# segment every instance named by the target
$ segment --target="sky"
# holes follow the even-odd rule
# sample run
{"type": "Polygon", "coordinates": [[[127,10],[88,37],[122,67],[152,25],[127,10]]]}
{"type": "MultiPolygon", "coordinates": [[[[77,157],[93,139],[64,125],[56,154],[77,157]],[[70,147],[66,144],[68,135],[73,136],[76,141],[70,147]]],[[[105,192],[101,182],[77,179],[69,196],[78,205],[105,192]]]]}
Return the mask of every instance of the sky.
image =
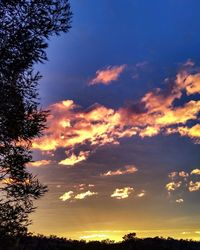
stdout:
{"type": "Polygon", "coordinates": [[[74,239],[101,240],[108,238],[118,241],[128,232],[136,232],[138,237],[160,236],[200,240],[200,144],[200,126],[199,122],[200,100],[200,65],[199,0],[152,0],[108,0],[71,0],[71,6],[73,14],[72,27],[68,33],[50,40],[47,52],[49,61],[45,64],[36,66],[43,76],[39,89],[42,107],[51,111],[47,121],[47,128],[43,136],[33,142],[34,162],[27,167],[38,176],[41,182],[48,185],[49,191],[42,199],[36,202],[38,208],[32,217],[33,221],[30,231],[47,235],[56,235],[74,239]]]}

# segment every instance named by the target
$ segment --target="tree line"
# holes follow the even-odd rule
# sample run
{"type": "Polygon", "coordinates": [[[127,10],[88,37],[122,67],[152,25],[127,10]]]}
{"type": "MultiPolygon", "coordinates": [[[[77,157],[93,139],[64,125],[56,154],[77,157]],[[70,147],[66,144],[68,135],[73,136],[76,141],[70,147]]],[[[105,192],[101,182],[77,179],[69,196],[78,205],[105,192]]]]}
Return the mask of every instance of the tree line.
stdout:
{"type": "Polygon", "coordinates": [[[72,240],[58,237],[54,236],[47,237],[41,235],[37,236],[22,236],[19,238],[13,237],[9,237],[5,238],[0,241],[0,250],[62,250],[200,250],[200,242],[189,240],[178,240],[171,238],[164,239],[166,238],[159,237],[140,239],[135,236],[125,235],[121,242],[115,242],[108,239],[100,241],[93,241],[87,242],[83,240],[72,240]]]}

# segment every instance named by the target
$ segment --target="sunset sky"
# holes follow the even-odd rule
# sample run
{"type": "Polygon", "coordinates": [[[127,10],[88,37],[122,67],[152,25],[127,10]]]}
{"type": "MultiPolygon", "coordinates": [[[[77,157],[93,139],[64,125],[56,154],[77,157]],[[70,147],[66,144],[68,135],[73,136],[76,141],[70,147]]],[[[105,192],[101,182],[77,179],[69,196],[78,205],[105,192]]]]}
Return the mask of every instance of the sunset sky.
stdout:
{"type": "Polygon", "coordinates": [[[72,0],[71,4],[73,15],[72,29],[68,33],[49,41],[48,55],[49,61],[43,65],[37,65],[43,76],[39,89],[42,107],[51,110],[47,123],[48,128],[42,137],[33,142],[34,162],[29,165],[29,170],[38,175],[41,182],[48,185],[50,191],[36,204],[38,208],[32,217],[33,221],[30,231],[47,235],[52,234],[74,239],[99,240],[108,238],[118,240],[129,232],[136,232],[138,237],[159,236],[167,237],[200,239],[200,114],[200,23],[199,14],[200,4],[199,0],[120,0],[72,0]]]}

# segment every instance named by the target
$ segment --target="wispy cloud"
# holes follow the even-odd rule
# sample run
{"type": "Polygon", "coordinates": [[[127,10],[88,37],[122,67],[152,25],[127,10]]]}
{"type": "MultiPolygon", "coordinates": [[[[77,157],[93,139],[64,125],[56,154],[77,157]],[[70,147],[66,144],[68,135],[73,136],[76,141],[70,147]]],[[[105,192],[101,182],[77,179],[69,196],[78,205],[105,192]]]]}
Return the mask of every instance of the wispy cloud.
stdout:
{"type": "Polygon", "coordinates": [[[89,155],[89,151],[83,152],[85,151],[79,151],[81,152],[77,155],[73,154],[73,153],[67,158],[66,159],[59,162],[59,165],[70,165],[68,166],[74,165],[79,162],[81,162],[87,159],[89,155]]]}
{"type": "Polygon", "coordinates": [[[75,193],[74,191],[70,191],[66,192],[61,196],[59,198],[60,200],[65,201],[69,200],[72,201],[77,200],[81,200],[91,196],[99,195],[98,194],[97,192],[93,192],[89,190],[88,191],[80,193],[75,193]]]}
{"type": "Polygon", "coordinates": [[[128,198],[131,193],[132,193],[134,189],[131,187],[123,187],[125,188],[120,188],[114,189],[116,190],[112,193],[114,194],[111,194],[111,197],[119,200],[123,199],[128,198]]]}
{"type": "Polygon", "coordinates": [[[143,190],[141,192],[137,194],[137,197],[141,198],[145,196],[146,196],[146,192],[147,191],[143,190]]]}
{"type": "Polygon", "coordinates": [[[89,184],[81,183],[83,184],[76,185],[73,187],[79,190],[85,190],[87,188],[93,188],[96,186],[93,184],[89,184]]]}
{"type": "Polygon", "coordinates": [[[92,192],[88,190],[88,191],[81,193],[77,194],[74,198],[75,199],[81,200],[91,196],[98,195],[98,193],[96,192],[92,192]]]}
{"type": "Polygon", "coordinates": [[[90,81],[89,85],[93,85],[100,84],[108,85],[112,82],[118,80],[118,79],[120,75],[124,70],[126,66],[127,65],[122,65],[118,66],[108,66],[106,69],[100,70],[97,71],[96,74],[95,78],[90,81]]]}
{"type": "Polygon", "coordinates": [[[51,162],[51,160],[41,160],[37,161],[31,162],[28,164],[28,167],[39,167],[49,165],[51,162]]]}
{"type": "Polygon", "coordinates": [[[132,174],[138,171],[138,169],[134,166],[132,165],[128,165],[123,168],[125,169],[120,169],[113,171],[111,171],[111,170],[105,173],[101,174],[101,176],[114,176],[119,175],[132,174]]]}

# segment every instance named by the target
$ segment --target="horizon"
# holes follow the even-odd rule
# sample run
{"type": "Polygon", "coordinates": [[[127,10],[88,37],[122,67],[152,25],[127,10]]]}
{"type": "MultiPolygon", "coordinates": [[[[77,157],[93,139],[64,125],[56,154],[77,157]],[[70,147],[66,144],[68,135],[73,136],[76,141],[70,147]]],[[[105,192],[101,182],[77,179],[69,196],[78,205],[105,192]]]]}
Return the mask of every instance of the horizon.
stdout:
{"type": "Polygon", "coordinates": [[[199,210],[200,206],[199,194],[200,190],[200,126],[199,122],[200,104],[200,56],[199,12],[200,2],[196,0],[189,2],[185,0],[179,1],[169,0],[164,3],[160,1],[128,0],[123,2],[116,0],[86,1],[72,0],[71,5],[73,14],[72,27],[67,34],[51,39],[47,51],[49,61],[36,67],[43,75],[39,90],[42,107],[50,109],[51,113],[47,120],[47,128],[43,136],[33,142],[34,162],[29,164],[29,170],[38,176],[41,182],[48,185],[49,191],[42,199],[36,202],[37,210],[32,216],[33,224],[29,227],[29,231],[46,235],[55,235],[74,239],[97,240],[109,239],[118,241],[127,233],[136,232],[139,238],[160,236],[187,239],[200,240],[199,210]]]}

